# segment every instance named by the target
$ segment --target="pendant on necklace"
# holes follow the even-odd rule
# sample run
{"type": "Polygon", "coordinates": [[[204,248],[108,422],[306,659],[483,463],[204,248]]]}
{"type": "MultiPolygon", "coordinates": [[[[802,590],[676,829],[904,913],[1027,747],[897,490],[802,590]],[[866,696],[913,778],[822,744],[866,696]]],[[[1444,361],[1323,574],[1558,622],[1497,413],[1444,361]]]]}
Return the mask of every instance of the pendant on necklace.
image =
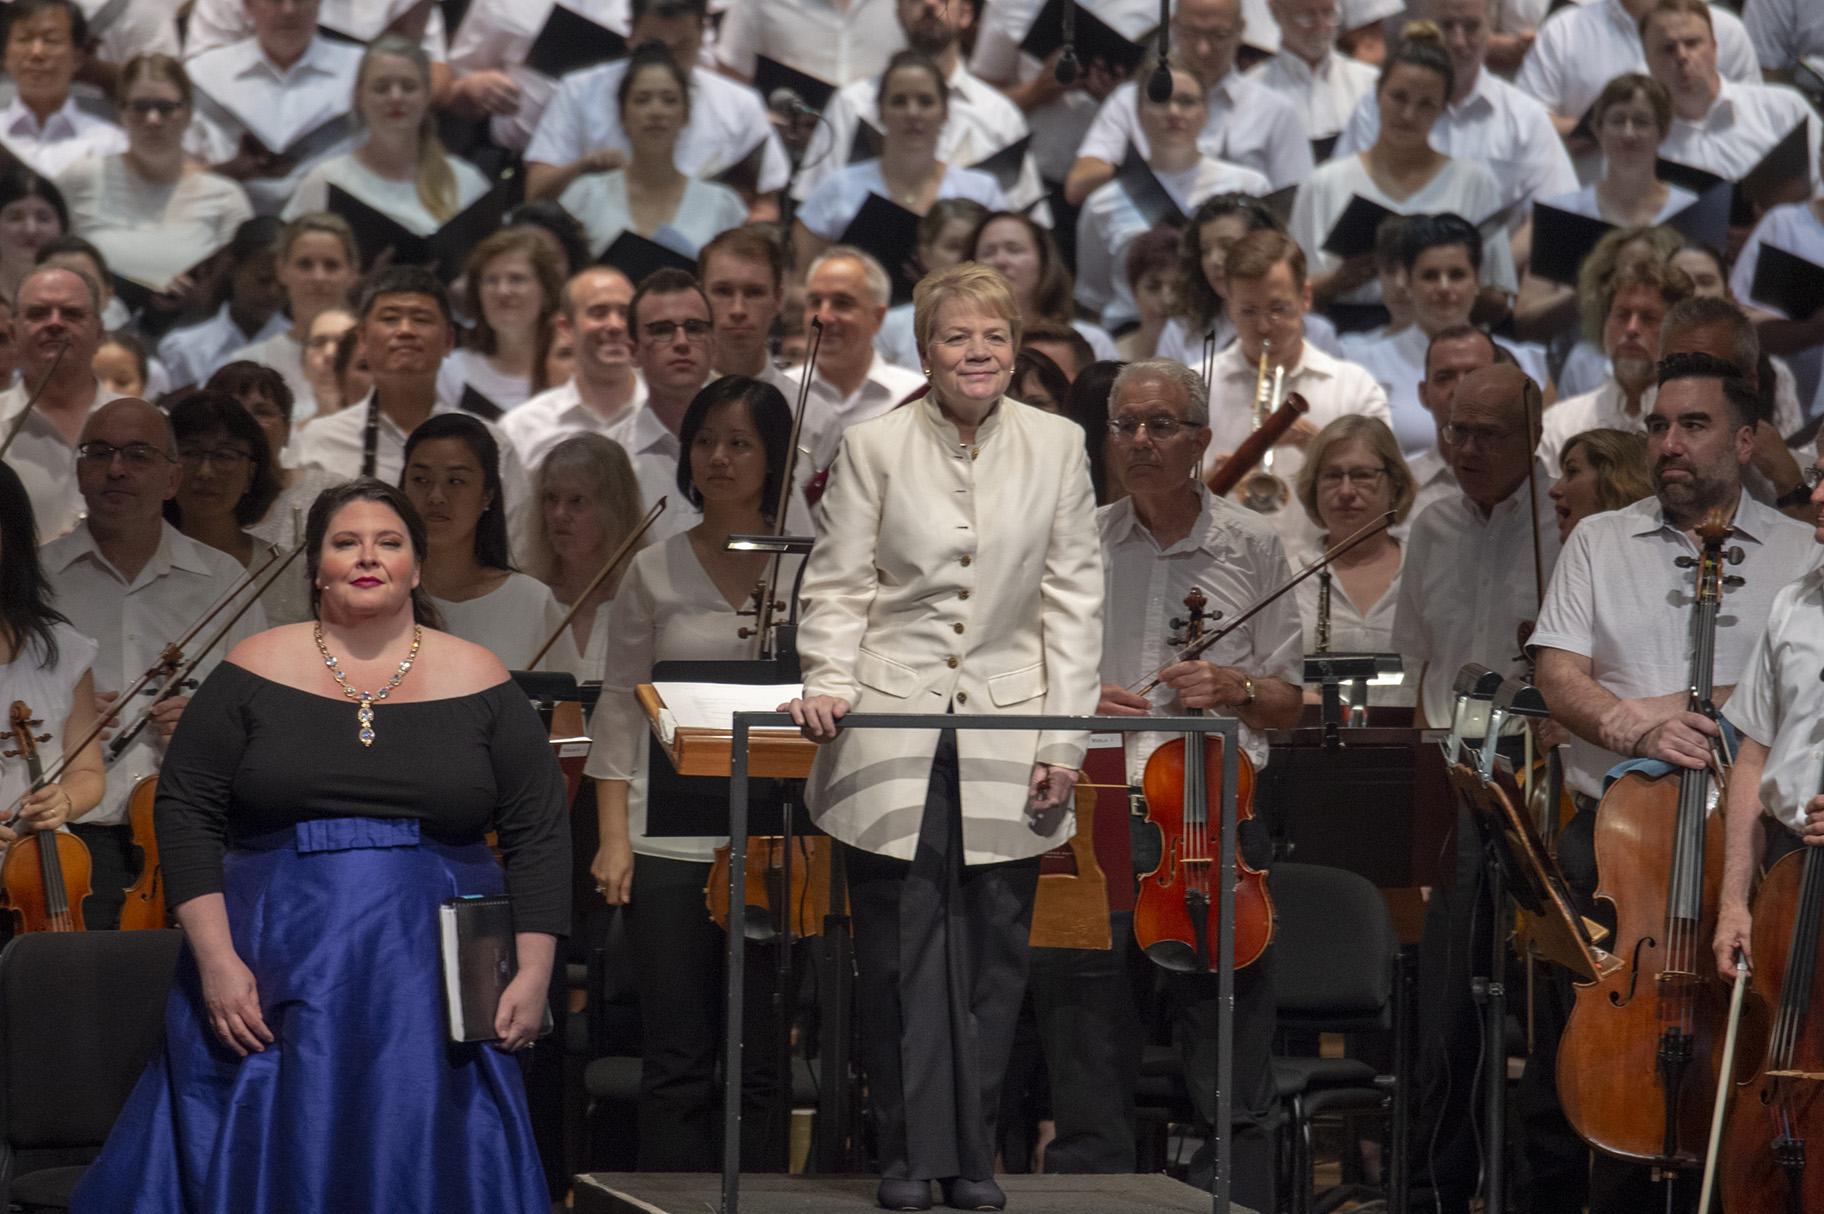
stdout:
{"type": "Polygon", "coordinates": [[[358,737],[363,747],[371,747],[375,737],[375,733],[372,727],[374,717],[370,698],[364,695],[358,707],[357,717],[359,725],[358,737]]]}

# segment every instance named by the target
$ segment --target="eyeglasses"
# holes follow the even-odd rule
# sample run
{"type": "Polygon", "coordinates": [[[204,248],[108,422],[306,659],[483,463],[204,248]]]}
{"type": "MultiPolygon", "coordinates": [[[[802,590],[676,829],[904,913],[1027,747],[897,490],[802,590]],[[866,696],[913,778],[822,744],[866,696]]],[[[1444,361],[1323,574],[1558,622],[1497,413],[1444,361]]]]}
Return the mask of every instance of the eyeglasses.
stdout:
{"type": "Polygon", "coordinates": [[[134,99],[126,103],[124,107],[127,113],[136,118],[144,118],[154,114],[169,119],[187,107],[185,102],[162,99],[134,99]]]}
{"type": "Polygon", "coordinates": [[[1814,465],[1804,467],[1801,471],[1801,481],[1808,492],[1815,492],[1824,481],[1824,470],[1814,465]]]}
{"type": "Polygon", "coordinates": [[[204,449],[188,448],[180,448],[180,460],[187,469],[199,469],[210,462],[229,470],[234,470],[244,463],[252,462],[254,457],[251,453],[237,448],[226,448],[204,449]]]}
{"type": "Polygon", "coordinates": [[[1358,491],[1365,492],[1373,490],[1388,474],[1388,470],[1382,466],[1377,468],[1327,469],[1318,475],[1317,482],[1321,489],[1327,492],[1334,492],[1346,480],[1358,491]]]}
{"type": "Polygon", "coordinates": [[[146,470],[171,461],[169,455],[155,446],[144,443],[132,443],[119,447],[97,440],[91,440],[80,445],[77,450],[79,460],[92,466],[103,468],[110,466],[117,455],[126,466],[135,470],[146,470]]]}
{"type": "Polygon", "coordinates": [[[1157,441],[1168,441],[1182,431],[1194,429],[1193,423],[1164,415],[1157,415],[1147,419],[1127,418],[1113,418],[1108,423],[1108,429],[1113,436],[1128,441],[1136,439],[1142,427],[1157,441]]]}
{"type": "Polygon", "coordinates": [[[1340,19],[1338,9],[1334,4],[1321,10],[1294,12],[1282,14],[1282,19],[1302,29],[1311,30],[1326,28],[1336,25],[1340,19]]]}
{"type": "Polygon", "coordinates": [[[641,329],[648,338],[660,342],[671,341],[681,327],[687,341],[694,343],[705,342],[712,329],[711,321],[697,319],[688,319],[681,322],[668,320],[653,321],[642,324],[641,329]]]}
{"type": "Polygon", "coordinates": [[[1255,324],[1265,315],[1276,323],[1283,323],[1299,316],[1299,311],[1294,305],[1283,302],[1276,302],[1263,309],[1251,306],[1237,309],[1235,315],[1237,321],[1244,324],[1255,324]]]}
{"type": "Polygon", "coordinates": [[[1470,426],[1455,424],[1449,424],[1441,428],[1440,435],[1445,443],[1452,446],[1467,446],[1474,445],[1485,449],[1501,444],[1519,431],[1514,427],[1470,426]]]}

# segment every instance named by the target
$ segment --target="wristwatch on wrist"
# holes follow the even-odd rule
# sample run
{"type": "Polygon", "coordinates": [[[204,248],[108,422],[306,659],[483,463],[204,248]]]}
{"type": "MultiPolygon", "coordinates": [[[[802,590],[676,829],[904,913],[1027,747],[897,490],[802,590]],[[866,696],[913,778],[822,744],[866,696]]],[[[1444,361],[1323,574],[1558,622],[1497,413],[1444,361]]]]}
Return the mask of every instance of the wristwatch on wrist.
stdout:
{"type": "Polygon", "coordinates": [[[1799,484],[1790,490],[1778,496],[1773,503],[1777,509],[1784,510],[1790,507],[1803,504],[1808,501],[1813,491],[1801,480],[1799,484]]]}
{"type": "Polygon", "coordinates": [[[1254,682],[1251,677],[1244,675],[1244,686],[1245,696],[1241,703],[1243,706],[1255,704],[1256,699],[1256,692],[1254,682]]]}

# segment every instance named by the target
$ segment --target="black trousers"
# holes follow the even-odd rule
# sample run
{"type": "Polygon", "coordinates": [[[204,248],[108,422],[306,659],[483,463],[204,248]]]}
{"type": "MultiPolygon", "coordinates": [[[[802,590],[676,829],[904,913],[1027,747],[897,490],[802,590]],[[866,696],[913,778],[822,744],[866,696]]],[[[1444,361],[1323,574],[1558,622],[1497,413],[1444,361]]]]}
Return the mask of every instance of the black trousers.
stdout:
{"type": "MultiPolygon", "coordinates": [[[[1270,946],[1253,964],[1234,973],[1231,1197],[1238,1203],[1260,1211],[1278,1210],[1274,1140],[1278,1111],[1270,1061],[1277,1018],[1273,950],[1270,946]]],[[[1200,1119],[1213,1126],[1216,1109],[1217,1028],[1221,1015],[1216,974],[1173,974],[1167,980],[1174,1002],[1174,1031],[1185,1070],[1186,1085],[1200,1119]]],[[[1215,1155],[1214,1142],[1209,1140],[1191,1159],[1189,1183],[1208,1192],[1213,1187],[1215,1155]]]]}
{"type": "MultiPolygon", "coordinates": [[[[722,1104],[718,1072],[723,1030],[726,935],[709,918],[703,895],[711,865],[636,855],[627,925],[641,1013],[642,1069],[638,1117],[638,1166],[641,1171],[720,1171],[722,1104]]],[[[772,1116],[780,1080],[776,1061],[778,1028],[772,1007],[770,967],[750,956],[744,1011],[742,1153],[744,1170],[784,1170],[784,1129],[772,1116]]]]}
{"type": "Polygon", "coordinates": [[[125,889],[137,879],[140,861],[132,840],[131,828],[126,825],[86,825],[75,822],[69,829],[89,848],[91,859],[91,894],[83,902],[84,925],[87,930],[112,930],[117,928],[125,899],[125,889]]]}
{"type": "Polygon", "coordinates": [[[1143,1044],[1141,1020],[1135,998],[1131,962],[1135,952],[1131,911],[1110,914],[1111,950],[1032,949],[1030,993],[1048,1074],[1056,1136],[1045,1152],[1046,1173],[1131,1173],[1136,1168],[1135,1097],[1143,1044]]]}
{"type": "Polygon", "coordinates": [[[854,923],[861,1061],[868,1077],[881,1176],[901,1179],[988,1178],[993,1174],[995,1126],[1001,1086],[1027,979],[1030,920],[1038,873],[1038,858],[993,865],[964,866],[955,734],[944,730],[934,757],[915,857],[909,862],[844,846],[854,923]]]}

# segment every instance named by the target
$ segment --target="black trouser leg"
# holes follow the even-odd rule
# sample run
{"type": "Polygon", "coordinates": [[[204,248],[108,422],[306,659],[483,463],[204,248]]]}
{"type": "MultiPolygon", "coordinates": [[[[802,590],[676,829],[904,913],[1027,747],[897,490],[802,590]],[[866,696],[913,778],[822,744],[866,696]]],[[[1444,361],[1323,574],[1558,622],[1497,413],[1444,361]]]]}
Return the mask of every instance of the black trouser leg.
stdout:
{"type": "MultiPolygon", "coordinates": [[[[1231,1196],[1238,1203],[1260,1211],[1277,1211],[1277,1174],[1273,1138],[1278,1116],[1270,1058],[1277,1021],[1276,995],[1273,979],[1274,951],[1270,946],[1253,964],[1234,973],[1234,998],[1231,1132],[1233,1136],[1231,1196]]],[[[1216,1100],[1217,1030],[1220,1014],[1216,974],[1171,974],[1169,980],[1176,1006],[1175,1026],[1188,1090],[1200,1119],[1214,1125],[1216,1100]]],[[[1214,1143],[1207,1143],[1191,1161],[1190,1183],[1208,1191],[1214,1179],[1214,1143]]]]}
{"type": "Polygon", "coordinates": [[[1111,914],[1111,950],[1032,949],[1030,989],[1050,1079],[1056,1136],[1046,1151],[1046,1173],[1132,1173],[1136,1165],[1134,1103],[1142,1050],[1141,1027],[1128,966],[1133,937],[1131,911],[1111,914]]]}
{"type": "Polygon", "coordinates": [[[91,894],[83,901],[84,924],[87,930],[112,930],[118,928],[120,915],[125,902],[125,891],[138,877],[138,856],[132,842],[131,828],[126,825],[89,825],[74,823],[69,828],[89,849],[91,860],[91,894]]]}

